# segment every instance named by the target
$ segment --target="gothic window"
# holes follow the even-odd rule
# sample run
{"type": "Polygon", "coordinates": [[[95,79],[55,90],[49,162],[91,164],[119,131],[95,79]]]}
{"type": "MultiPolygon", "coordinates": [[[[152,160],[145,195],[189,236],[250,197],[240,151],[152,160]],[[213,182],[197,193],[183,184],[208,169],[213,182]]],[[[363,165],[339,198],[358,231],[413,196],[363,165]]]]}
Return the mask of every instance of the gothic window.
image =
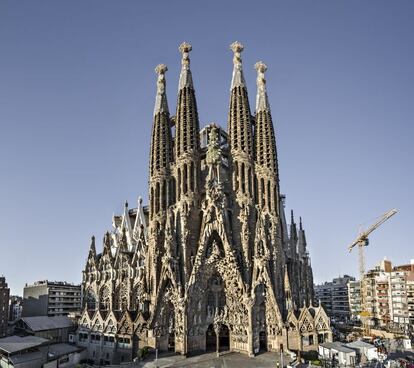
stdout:
{"type": "Polygon", "coordinates": [[[261,207],[263,208],[265,204],[264,201],[265,203],[265,189],[264,180],[262,177],[260,180],[260,193],[261,207]]]}
{"type": "Polygon", "coordinates": [[[245,165],[243,162],[241,165],[241,179],[242,193],[245,193],[245,165]]]}
{"type": "Polygon", "coordinates": [[[81,326],[87,328],[89,327],[89,324],[86,318],[85,317],[82,321],[81,326]]]}
{"type": "Polygon", "coordinates": [[[269,180],[267,183],[267,190],[268,204],[268,208],[271,212],[272,209],[271,200],[271,184],[269,180]]]}
{"type": "Polygon", "coordinates": [[[181,171],[179,168],[177,171],[177,177],[178,183],[176,188],[177,192],[177,199],[179,202],[181,195],[181,171]]]}
{"type": "Polygon", "coordinates": [[[167,193],[166,192],[167,186],[167,182],[166,179],[163,183],[162,188],[162,195],[161,199],[162,205],[162,209],[165,210],[166,208],[167,193]]]}
{"type": "Polygon", "coordinates": [[[136,310],[138,307],[138,285],[133,288],[133,289],[130,296],[130,310],[136,310]]]}
{"type": "Polygon", "coordinates": [[[318,331],[323,330],[324,330],[328,329],[326,324],[324,320],[320,317],[317,322],[316,324],[316,328],[318,331]]]}
{"type": "Polygon", "coordinates": [[[110,307],[110,292],[108,287],[107,286],[103,286],[100,291],[99,296],[99,309],[102,310],[108,310],[110,307]]]}
{"type": "Polygon", "coordinates": [[[239,185],[238,168],[238,164],[236,160],[234,163],[234,190],[237,191],[238,191],[239,185]]]}
{"type": "Polygon", "coordinates": [[[127,310],[128,308],[128,303],[129,295],[128,290],[126,284],[122,284],[121,288],[120,303],[120,309],[123,310],[127,310]]]}
{"type": "MultiPolygon", "coordinates": [[[[210,239],[207,245],[206,250],[206,258],[210,258],[211,256],[215,257],[211,259],[215,259],[224,256],[223,245],[220,238],[217,233],[213,233],[213,235],[210,239]]],[[[214,220],[215,212],[214,214],[213,212],[212,217],[214,220]]]]}
{"type": "Polygon", "coordinates": [[[190,180],[190,190],[193,191],[194,191],[194,178],[195,180],[194,175],[195,175],[194,170],[194,162],[191,162],[190,169],[190,174],[189,172],[190,180]]]}
{"type": "Polygon", "coordinates": [[[132,333],[132,328],[128,321],[124,321],[120,329],[119,333],[122,335],[131,335],[132,333]]]}
{"type": "Polygon", "coordinates": [[[313,328],[311,324],[307,318],[305,316],[305,319],[304,319],[300,329],[302,333],[307,332],[312,332],[313,330],[313,328]]]}
{"type": "Polygon", "coordinates": [[[160,186],[159,182],[156,183],[155,198],[155,213],[157,214],[159,212],[160,196],[160,186]]]}
{"type": "Polygon", "coordinates": [[[210,291],[208,292],[207,301],[207,316],[211,317],[214,315],[215,303],[215,299],[214,295],[212,291],[210,291]]]}
{"type": "Polygon", "coordinates": [[[153,216],[154,208],[154,191],[152,187],[151,188],[151,194],[150,198],[151,196],[150,202],[151,200],[150,207],[150,214],[151,218],[153,216]]]}
{"type": "Polygon", "coordinates": [[[224,284],[222,279],[219,274],[215,274],[209,279],[208,284],[208,289],[206,301],[206,312],[208,317],[213,317],[216,311],[221,312],[226,304],[226,298],[224,290],[224,284]]]}
{"type": "Polygon", "coordinates": [[[186,194],[188,189],[188,185],[187,180],[188,180],[187,176],[188,178],[187,168],[187,164],[184,164],[183,173],[183,194],[186,194]]]}
{"type": "Polygon", "coordinates": [[[170,194],[169,198],[170,202],[169,203],[170,205],[174,203],[175,203],[176,193],[176,191],[175,178],[172,178],[170,182],[170,194]]]}
{"type": "Polygon", "coordinates": [[[249,166],[248,173],[248,187],[249,195],[252,195],[253,194],[252,187],[252,172],[250,167],[249,166]]]}
{"type": "Polygon", "coordinates": [[[96,306],[96,296],[92,289],[90,288],[89,288],[86,293],[85,301],[88,310],[95,310],[96,306]]]}
{"type": "Polygon", "coordinates": [[[99,320],[96,320],[93,326],[92,330],[98,332],[102,332],[103,330],[102,326],[99,320]]]}
{"type": "Polygon", "coordinates": [[[105,333],[115,334],[116,332],[116,327],[113,322],[114,321],[110,320],[109,321],[105,330],[105,333]]]}

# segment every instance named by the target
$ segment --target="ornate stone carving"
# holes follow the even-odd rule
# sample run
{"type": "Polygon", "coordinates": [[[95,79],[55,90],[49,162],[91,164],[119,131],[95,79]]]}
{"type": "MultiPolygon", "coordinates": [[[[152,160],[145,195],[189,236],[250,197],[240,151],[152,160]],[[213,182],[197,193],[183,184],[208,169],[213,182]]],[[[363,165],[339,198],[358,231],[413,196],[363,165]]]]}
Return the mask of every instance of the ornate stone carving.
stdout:
{"type": "Polygon", "coordinates": [[[298,237],[292,214],[290,232],[287,226],[279,184],[275,138],[266,89],[265,64],[256,62],[257,80],[256,116],[252,119],[242,67],[241,53],[244,48],[240,42],[231,44],[234,65],[231,91],[228,134],[216,124],[210,124],[200,132],[189,57],[192,46],[187,43],[181,44],[182,61],[176,118],[170,119],[168,110],[165,75],[167,68],[163,63],[157,66],[157,89],[151,145],[148,208],[139,200],[137,209],[129,209],[126,204],[122,215],[113,217],[113,230],[105,234],[102,253],[98,253],[93,238],[83,276],[85,309],[81,317],[81,328],[110,334],[119,333],[139,340],[139,344],[162,348],[173,342],[177,352],[185,353],[207,348],[202,344],[213,328],[217,336],[228,330],[231,347],[252,354],[263,334],[272,349],[279,349],[281,343],[294,350],[301,349],[290,341],[300,341],[301,334],[330,334],[329,320],[321,307],[302,307],[299,318],[295,316],[294,306],[309,305],[313,297],[312,271],[303,232],[298,237]],[[171,132],[171,126],[175,126],[175,138],[171,132]]]}

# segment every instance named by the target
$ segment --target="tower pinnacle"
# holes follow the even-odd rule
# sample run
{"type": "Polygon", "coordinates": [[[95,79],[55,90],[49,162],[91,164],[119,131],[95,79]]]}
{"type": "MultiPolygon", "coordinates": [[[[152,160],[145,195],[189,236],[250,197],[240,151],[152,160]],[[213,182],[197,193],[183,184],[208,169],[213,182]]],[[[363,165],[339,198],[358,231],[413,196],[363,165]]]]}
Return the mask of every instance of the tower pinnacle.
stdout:
{"type": "Polygon", "coordinates": [[[166,92],[166,83],[165,74],[168,69],[166,65],[164,64],[159,64],[155,69],[155,71],[158,75],[156,100],[154,110],[154,116],[158,113],[162,113],[164,112],[168,114],[169,113],[166,92]]]}
{"type": "Polygon", "coordinates": [[[269,106],[266,88],[266,81],[264,73],[266,72],[267,68],[266,64],[265,64],[261,61],[260,61],[255,64],[255,68],[257,72],[257,85],[256,108],[256,113],[260,111],[269,110],[270,110],[270,106],[269,106]]]}
{"type": "Polygon", "coordinates": [[[233,65],[234,65],[232,78],[231,89],[235,88],[236,87],[246,87],[246,85],[243,74],[242,65],[241,53],[244,49],[244,47],[239,41],[235,41],[230,45],[230,49],[232,50],[234,54],[233,59],[233,65]]]}
{"type": "Polygon", "coordinates": [[[179,47],[179,50],[182,54],[182,62],[181,60],[182,65],[179,82],[179,90],[184,89],[182,88],[188,87],[193,89],[193,84],[192,77],[190,69],[190,63],[189,52],[192,51],[192,45],[186,42],[182,42],[179,47]]]}
{"type": "Polygon", "coordinates": [[[89,258],[95,258],[96,256],[95,238],[94,234],[91,238],[91,241],[89,253],[89,258]]]}

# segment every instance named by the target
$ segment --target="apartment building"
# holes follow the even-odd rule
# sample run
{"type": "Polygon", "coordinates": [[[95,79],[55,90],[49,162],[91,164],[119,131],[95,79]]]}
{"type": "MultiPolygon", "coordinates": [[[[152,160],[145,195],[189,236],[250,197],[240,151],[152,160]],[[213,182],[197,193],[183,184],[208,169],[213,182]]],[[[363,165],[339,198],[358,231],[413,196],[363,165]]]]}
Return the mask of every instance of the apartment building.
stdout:
{"type": "Polygon", "coordinates": [[[361,293],[361,285],[359,281],[350,282],[348,285],[348,295],[351,314],[352,318],[358,318],[359,314],[362,310],[368,313],[369,323],[372,327],[386,327],[391,324],[405,330],[414,327],[414,259],[410,264],[393,267],[390,261],[382,260],[379,265],[365,274],[362,283],[363,296],[361,293]]]}
{"type": "Polygon", "coordinates": [[[410,326],[414,326],[414,273],[409,273],[411,274],[407,276],[406,281],[407,300],[408,312],[409,324],[410,326]]]}
{"type": "Polygon", "coordinates": [[[65,282],[53,282],[45,280],[36,282],[34,284],[25,286],[23,296],[23,306],[22,317],[38,316],[62,316],[67,315],[72,312],[80,312],[81,308],[81,286],[72,284],[65,282]]]}
{"type": "Polygon", "coordinates": [[[0,277],[0,337],[4,337],[7,333],[8,323],[9,301],[10,290],[6,281],[5,277],[1,276],[3,277],[0,277]]]}
{"type": "Polygon", "coordinates": [[[359,280],[350,280],[348,284],[348,296],[349,306],[351,318],[355,319],[359,319],[359,316],[361,312],[361,285],[359,280]]]}
{"type": "Polygon", "coordinates": [[[356,280],[353,276],[345,275],[342,277],[334,278],[331,282],[327,282],[315,286],[315,295],[316,301],[321,303],[323,305],[328,316],[341,320],[346,320],[350,318],[350,307],[348,295],[348,283],[356,280]]]}

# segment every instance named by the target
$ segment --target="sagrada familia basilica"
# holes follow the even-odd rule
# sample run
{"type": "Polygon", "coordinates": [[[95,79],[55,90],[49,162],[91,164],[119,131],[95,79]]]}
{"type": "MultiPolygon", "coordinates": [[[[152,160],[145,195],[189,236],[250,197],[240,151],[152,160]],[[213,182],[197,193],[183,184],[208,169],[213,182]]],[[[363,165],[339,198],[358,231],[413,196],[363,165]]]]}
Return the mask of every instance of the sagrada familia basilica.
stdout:
{"type": "Polygon", "coordinates": [[[314,305],[313,275],[302,222],[297,229],[292,213],[289,229],[284,214],[284,196],[280,194],[276,139],[266,87],[265,72],[267,68],[263,62],[256,63],[257,85],[255,113],[251,113],[241,56],[243,45],[237,41],[230,46],[234,54],[227,130],[213,123],[200,130],[200,126],[189,56],[192,46],[183,42],[179,48],[182,55],[177,104],[175,115],[170,114],[166,92],[166,64],[156,66],[157,85],[149,160],[149,203],[146,207],[139,198],[137,208],[129,208],[126,202],[122,215],[112,217],[113,230],[104,235],[102,252],[98,253],[93,236],[83,276],[84,307],[78,330],[78,343],[87,347],[90,359],[101,364],[116,363],[133,359],[146,346],[162,350],[171,350],[185,355],[195,352],[232,350],[253,356],[261,350],[286,351],[317,350],[317,343],[333,340],[329,319],[320,305],[314,305]]]}

